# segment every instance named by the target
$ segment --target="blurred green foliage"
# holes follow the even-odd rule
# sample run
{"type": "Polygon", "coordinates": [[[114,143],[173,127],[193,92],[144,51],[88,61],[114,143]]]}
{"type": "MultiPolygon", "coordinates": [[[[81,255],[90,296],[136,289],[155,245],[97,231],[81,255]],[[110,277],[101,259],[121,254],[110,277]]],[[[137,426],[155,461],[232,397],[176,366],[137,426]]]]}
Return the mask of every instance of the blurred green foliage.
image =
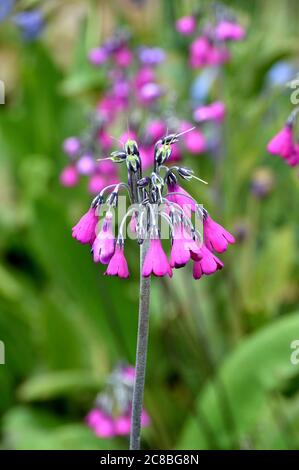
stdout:
{"type": "MultiPolygon", "coordinates": [[[[186,73],[184,47],[174,34],[172,21],[196,2],[157,2],[155,11],[145,4],[145,13],[128,0],[107,3],[103,1],[72,1],[77,26],[68,33],[70,5],[62,1],[49,19],[48,31],[40,42],[25,45],[11,28],[0,24],[0,52],[1,72],[10,78],[5,106],[0,106],[0,195],[0,339],[5,343],[6,365],[0,365],[1,444],[3,448],[30,449],[119,449],[127,447],[126,439],[100,440],[84,424],[84,417],[111,368],[120,360],[134,361],[138,298],[138,254],[133,242],[128,251],[132,276],[127,282],[103,277],[100,268],[92,263],[86,248],[74,242],[70,235],[71,227],[90,202],[84,183],[75,189],[61,188],[57,179],[65,159],[61,150],[61,140],[84,127],[85,114],[100,92],[105,77],[91,69],[86,60],[87,49],[96,44],[102,11],[109,12],[113,22],[131,25],[136,43],[158,44],[168,48],[169,59],[161,77],[185,99],[191,79],[186,73]],[[143,14],[151,20],[142,28],[139,21],[143,14]],[[66,51],[59,48],[65,32],[66,51]]],[[[226,227],[237,235],[239,243],[223,256],[225,268],[220,274],[194,282],[188,269],[176,272],[172,280],[153,280],[151,325],[145,402],[153,423],[144,432],[144,446],[150,448],[255,448],[278,449],[299,448],[299,365],[291,365],[291,342],[299,338],[298,175],[278,158],[267,155],[265,148],[268,141],[282,125],[292,107],[287,88],[266,88],[266,74],[272,64],[283,58],[296,62],[298,54],[298,34],[293,25],[298,18],[298,2],[247,1],[226,2],[235,6],[248,27],[248,36],[245,42],[233,46],[233,61],[224,69],[224,83],[212,92],[227,103],[228,115],[225,130],[225,158],[216,164],[207,156],[185,158],[210,185],[208,190],[195,186],[190,189],[226,227]],[[274,184],[268,196],[259,200],[252,191],[251,183],[257,169],[263,167],[273,176],[274,184]]]]}

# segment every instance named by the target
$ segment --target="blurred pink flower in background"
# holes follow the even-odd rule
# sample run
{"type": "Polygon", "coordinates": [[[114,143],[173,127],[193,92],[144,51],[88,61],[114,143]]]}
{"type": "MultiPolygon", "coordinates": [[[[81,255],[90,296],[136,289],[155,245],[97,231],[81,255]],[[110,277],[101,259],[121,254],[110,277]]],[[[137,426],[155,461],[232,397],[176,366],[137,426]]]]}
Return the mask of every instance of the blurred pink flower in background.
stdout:
{"type": "Polygon", "coordinates": [[[200,122],[212,120],[219,122],[223,121],[223,120],[225,116],[225,106],[223,102],[219,101],[215,102],[210,104],[211,105],[202,106],[198,107],[194,112],[193,117],[196,122],[200,122]]]}
{"type": "Polygon", "coordinates": [[[215,35],[218,40],[223,41],[231,40],[232,41],[238,41],[244,39],[246,32],[244,28],[239,24],[238,23],[226,20],[224,20],[219,23],[218,24],[215,29],[215,35]]]}
{"type": "Polygon", "coordinates": [[[181,34],[185,36],[187,36],[191,35],[195,32],[197,24],[196,19],[194,16],[186,16],[182,17],[176,21],[176,30],[181,34]]]}
{"type": "Polygon", "coordinates": [[[106,185],[106,183],[105,179],[102,175],[98,174],[95,174],[91,176],[88,183],[88,189],[91,194],[96,194],[100,192],[106,185]]]}
{"type": "Polygon", "coordinates": [[[77,169],[80,174],[85,175],[89,175],[94,171],[95,167],[95,162],[92,156],[93,155],[91,155],[86,154],[79,158],[79,159],[77,162],[77,169]]]}
{"type": "Polygon", "coordinates": [[[93,65],[97,66],[103,64],[108,59],[108,55],[106,50],[102,47],[97,47],[99,48],[95,48],[91,49],[88,55],[89,60],[93,65]]]}
{"type": "MultiPolygon", "coordinates": [[[[87,415],[85,419],[86,423],[98,437],[105,438],[111,438],[117,436],[125,436],[130,434],[131,426],[131,416],[133,389],[135,374],[135,368],[129,365],[123,365],[117,367],[107,378],[106,384],[96,400],[96,405],[87,415]]],[[[150,418],[147,412],[143,409],[142,411],[141,422],[142,427],[146,427],[150,425],[150,418]]]]}
{"type": "Polygon", "coordinates": [[[72,157],[77,155],[80,150],[80,140],[76,137],[68,137],[63,143],[63,147],[64,151],[68,156],[72,157]]]}
{"type": "Polygon", "coordinates": [[[122,47],[122,48],[115,52],[115,54],[114,58],[116,63],[120,66],[126,68],[130,66],[133,60],[133,55],[131,51],[128,47],[122,47]]]}
{"type": "Polygon", "coordinates": [[[62,171],[60,175],[60,181],[63,186],[68,187],[72,187],[76,185],[78,183],[79,177],[78,171],[74,165],[70,165],[65,167],[62,171]]]}
{"type": "Polygon", "coordinates": [[[203,133],[198,129],[192,129],[193,125],[192,123],[186,121],[182,121],[180,128],[180,132],[188,131],[183,135],[183,139],[184,145],[188,152],[195,154],[201,153],[205,151],[206,147],[206,143],[203,133]]]}

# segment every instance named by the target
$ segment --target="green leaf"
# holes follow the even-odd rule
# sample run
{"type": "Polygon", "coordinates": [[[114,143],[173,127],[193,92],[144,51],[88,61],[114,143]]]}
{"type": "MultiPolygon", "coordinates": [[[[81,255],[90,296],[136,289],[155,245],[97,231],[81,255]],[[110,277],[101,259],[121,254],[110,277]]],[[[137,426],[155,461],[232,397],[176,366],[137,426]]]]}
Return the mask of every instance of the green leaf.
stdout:
{"type": "Polygon", "coordinates": [[[4,442],[6,447],[18,450],[94,450],[124,448],[123,442],[116,439],[110,439],[104,440],[97,437],[83,424],[77,423],[67,424],[63,424],[60,419],[46,412],[25,407],[17,407],[10,410],[4,417],[4,442]]]}
{"type": "MultiPolygon", "coordinates": [[[[234,444],[242,442],[258,422],[260,411],[265,409],[270,392],[281,388],[286,379],[291,376],[299,373],[298,367],[293,366],[290,360],[291,350],[290,346],[292,341],[297,338],[299,329],[299,317],[297,313],[278,320],[273,324],[269,325],[246,340],[229,356],[220,369],[216,377],[204,387],[198,398],[197,409],[204,413],[217,440],[219,447],[224,448],[231,448],[234,444]],[[231,429],[227,425],[227,420],[223,414],[223,407],[227,407],[225,412],[231,414],[231,429]],[[223,406],[223,390],[225,389],[225,403],[223,406]],[[219,399],[222,393],[222,407],[219,399]],[[223,385],[219,389],[219,379],[223,385]]],[[[178,448],[195,449],[207,449],[207,443],[204,435],[194,417],[189,419],[179,442],[178,448]]]]}
{"type": "Polygon", "coordinates": [[[134,357],[135,346],[134,341],[137,322],[137,308],[136,301],[130,299],[128,295],[128,283],[115,279],[103,276],[98,266],[93,263],[90,254],[90,248],[79,244],[71,237],[71,227],[66,224],[66,213],[62,203],[58,203],[54,198],[49,197],[38,202],[35,207],[36,211],[36,218],[31,234],[32,246],[46,270],[71,299],[76,303],[81,311],[86,317],[93,329],[93,335],[98,338],[99,343],[107,346],[111,354],[115,357],[116,351],[120,352],[128,361],[134,357]]]}
{"type": "Polygon", "coordinates": [[[102,385],[100,380],[91,373],[86,371],[64,370],[63,371],[51,372],[40,374],[30,378],[19,388],[18,393],[20,399],[24,401],[47,400],[63,396],[79,393],[84,390],[92,390],[97,392],[102,385]]]}
{"type": "Polygon", "coordinates": [[[252,249],[252,244],[247,244],[246,250],[240,258],[241,263],[240,270],[243,268],[243,276],[240,276],[241,287],[244,298],[245,305],[248,310],[254,312],[275,312],[276,308],[283,300],[286,295],[290,282],[294,259],[295,246],[294,233],[291,226],[273,231],[267,234],[267,239],[264,245],[253,252],[252,249]]]}

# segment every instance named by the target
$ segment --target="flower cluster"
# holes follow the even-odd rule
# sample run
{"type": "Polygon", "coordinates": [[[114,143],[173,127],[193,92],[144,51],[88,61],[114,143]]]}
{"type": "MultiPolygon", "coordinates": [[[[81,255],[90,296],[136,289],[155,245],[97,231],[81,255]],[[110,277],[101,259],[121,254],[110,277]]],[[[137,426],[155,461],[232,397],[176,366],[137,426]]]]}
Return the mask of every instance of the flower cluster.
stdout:
{"type": "Polygon", "coordinates": [[[238,41],[244,39],[245,35],[245,29],[237,22],[228,9],[222,6],[216,4],[213,21],[207,23],[203,25],[201,23],[201,16],[197,14],[180,18],[176,23],[176,29],[182,36],[195,36],[190,46],[189,53],[189,63],[192,68],[201,68],[207,66],[221,65],[229,61],[230,57],[230,53],[227,44],[230,41],[238,41]]]}
{"type": "Polygon", "coordinates": [[[213,83],[217,82],[217,89],[222,88],[221,84],[223,80],[222,71],[222,66],[230,60],[229,42],[235,41],[239,41],[245,37],[245,30],[237,21],[232,11],[220,3],[213,2],[201,8],[201,10],[189,16],[185,16],[178,19],[175,25],[176,29],[180,35],[187,38],[188,49],[188,61],[190,69],[200,69],[202,73],[198,74],[191,85],[190,92],[192,105],[193,121],[202,126],[206,123],[207,128],[205,143],[205,150],[210,151],[218,158],[223,133],[221,124],[225,117],[226,113],[226,109],[225,105],[221,100],[222,96],[218,95],[218,100],[213,102],[209,102],[209,94],[212,87],[213,83]]]}
{"type": "Polygon", "coordinates": [[[234,243],[234,237],[210,217],[207,211],[194,200],[191,195],[179,185],[178,178],[186,181],[194,179],[204,182],[195,175],[191,169],[177,166],[164,166],[172,152],[172,145],[178,142],[182,134],[171,134],[157,141],[155,145],[153,170],[149,176],[144,176],[142,170],[142,162],[136,141],[128,140],[121,151],[113,152],[110,158],[113,162],[125,163],[128,171],[128,181],[116,184],[103,189],[94,199],[88,212],[84,215],[73,229],[73,237],[82,243],[91,244],[94,261],[108,265],[105,274],[125,278],[129,276],[128,265],[124,253],[125,235],[124,230],[127,219],[131,218],[130,227],[135,234],[139,244],[146,243],[146,253],[142,268],[142,277],[155,276],[172,276],[172,268],[180,268],[193,260],[193,277],[198,280],[203,274],[208,275],[222,268],[223,264],[212,252],[224,252],[230,243],[234,243]],[[119,193],[123,189],[128,192],[131,205],[120,222],[117,237],[113,234],[113,209],[118,205],[119,193]],[[167,231],[166,238],[171,238],[171,250],[169,260],[162,245],[162,222],[166,225],[167,231]],[[106,199],[107,210],[105,215],[100,222],[99,212],[105,201],[104,193],[111,192],[106,199]],[[195,222],[191,221],[194,215],[195,222]]]}
{"type": "MultiPolygon", "coordinates": [[[[118,172],[107,162],[97,163],[97,157],[112,151],[116,140],[113,136],[119,132],[119,128],[126,122],[128,130],[120,139],[122,146],[127,139],[135,140],[139,137],[139,153],[144,170],[151,167],[155,150],[155,142],[168,133],[180,132],[183,136],[179,142],[172,143],[171,155],[167,162],[180,161],[183,153],[197,155],[212,150],[219,145],[220,126],[226,114],[225,104],[220,100],[207,104],[192,98],[192,110],[188,104],[188,111],[184,117],[178,115],[177,108],[178,97],[175,92],[171,93],[159,83],[157,71],[159,66],[165,59],[166,55],[163,49],[155,47],[145,47],[133,48],[130,44],[130,34],[123,30],[117,30],[114,36],[106,40],[99,46],[91,50],[88,56],[90,63],[104,71],[108,81],[106,89],[97,104],[92,121],[83,136],[66,138],[63,148],[69,158],[69,162],[60,175],[62,185],[71,187],[78,183],[81,175],[87,175],[89,193],[96,194],[107,185],[117,182],[118,172]],[[194,122],[202,126],[212,121],[212,127],[206,134],[202,129],[194,128],[188,134],[184,131],[193,127],[194,122]]],[[[216,8],[215,21],[204,26],[201,33],[191,44],[191,66],[219,65],[228,59],[227,41],[243,39],[244,30],[233,18],[229,10],[216,8]]],[[[177,23],[177,30],[185,35],[194,34],[198,29],[198,15],[181,18],[177,23]]]]}
{"type": "Polygon", "coordinates": [[[268,144],[267,148],[268,152],[274,155],[279,155],[289,166],[294,167],[299,164],[299,145],[296,141],[294,135],[294,128],[295,120],[299,110],[297,107],[291,114],[288,119],[285,125],[271,140],[268,144]]]}
{"type": "Polygon", "coordinates": [[[14,13],[14,8],[16,5],[16,0],[1,0],[0,11],[0,22],[8,19],[15,25],[19,28],[23,38],[26,41],[31,41],[37,39],[40,35],[43,30],[44,26],[44,16],[41,10],[37,8],[32,9],[28,10],[19,10],[14,13]]]}
{"type": "MultiPolygon", "coordinates": [[[[108,438],[120,435],[129,435],[131,427],[131,413],[133,389],[135,373],[134,367],[122,365],[116,368],[110,375],[107,380],[104,390],[100,393],[96,399],[95,407],[90,411],[86,417],[86,423],[95,433],[99,437],[104,438],[108,438]]],[[[150,419],[146,411],[143,409],[141,424],[144,427],[150,425],[150,419]]]]}
{"type": "Polygon", "coordinates": [[[165,59],[165,53],[163,49],[157,48],[142,47],[135,49],[131,48],[129,44],[129,36],[127,32],[119,30],[115,36],[105,41],[100,47],[92,49],[89,54],[89,60],[92,65],[98,67],[105,68],[110,80],[110,86],[103,102],[98,104],[107,114],[108,119],[112,119],[118,111],[128,109],[131,101],[143,107],[153,107],[157,101],[163,94],[163,87],[158,83],[156,75],[156,69],[165,59]]]}
{"type": "Polygon", "coordinates": [[[69,161],[68,165],[63,169],[60,175],[60,181],[63,186],[68,187],[72,187],[78,184],[80,175],[88,177],[88,189],[91,194],[96,194],[105,186],[115,183],[119,180],[118,173],[114,165],[109,161],[98,162],[97,157],[102,154],[110,151],[112,144],[112,139],[107,132],[105,128],[105,121],[98,112],[90,117],[90,124],[80,137],[70,137],[65,140],[63,144],[64,153],[68,156],[69,161]]]}
{"type": "Polygon", "coordinates": [[[69,137],[64,141],[63,148],[69,159],[69,163],[62,171],[60,178],[62,184],[69,187],[74,186],[79,182],[80,175],[88,175],[88,191],[94,195],[107,185],[117,181],[118,176],[115,168],[108,160],[99,164],[97,160],[98,156],[112,151],[114,130],[127,121],[127,116],[130,116],[129,130],[119,139],[122,143],[128,138],[135,138],[136,132],[140,127],[144,110],[150,110],[151,118],[144,128],[148,139],[143,139],[142,158],[146,168],[150,145],[164,134],[167,124],[156,116],[157,103],[164,93],[156,78],[156,68],[164,60],[165,56],[163,49],[142,47],[136,50],[132,49],[129,44],[129,36],[127,32],[120,30],[111,38],[107,40],[100,46],[91,50],[89,54],[89,61],[94,66],[104,68],[108,79],[107,89],[98,102],[87,130],[79,137],[69,137]]]}
{"type": "MultiPolygon", "coordinates": [[[[164,136],[167,131],[171,132],[175,128],[182,132],[194,125],[188,120],[181,120],[177,118],[163,116],[163,109],[160,98],[165,97],[164,88],[158,83],[156,71],[158,66],[165,58],[165,51],[160,48],[141,47],[135,50],[129,47],[129,35],[125,32],[119,31],[115,36],[105,41],[101,46],[91,50],[89,54],[89,60],[95,66],[104,67],[109,83],[106,91],[99,101],[87,130],[79,137],[70,137],[64,141],[63,148],[69,159],[69,163],[62,171],[60,178],[61,184],[68,187],[75,186],[79,181],[80,175],[88,175],[88,189],[90,193],[95,194],[105,186],[113,183],[117,177],[117,173],[109,163],[97,163],[97,157],[112,150],[114,143],[113,133],[126,121],[129,115],[128,131],[119,139],[123,145],[128,138],[136,141],[138,133],[140,144],[139,152],[144,170],[153,164],[154,145],[156,141],[164,136]],[[145,113],[150,115],[150,119],[146,120],[145,113]]],[[[179,143],[172,146],[171,161],[179,161],[184,150],[192,154],[199,154],[207,150],[207,143],[202,131],[194,129],[181,139],[179,143]]],[[[194,119],[199,122],[211,120],[219,121],[223,119],[225,111],[222,103],[216,103],[195,111],[194,119]]]]}

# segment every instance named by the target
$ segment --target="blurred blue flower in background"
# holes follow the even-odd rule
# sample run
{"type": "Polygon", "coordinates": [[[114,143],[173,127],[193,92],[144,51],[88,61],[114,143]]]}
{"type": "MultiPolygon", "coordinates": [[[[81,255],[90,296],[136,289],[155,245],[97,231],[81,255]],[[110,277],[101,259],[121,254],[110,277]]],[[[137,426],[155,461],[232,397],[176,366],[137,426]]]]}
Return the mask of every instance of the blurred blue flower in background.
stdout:
{"type": "Polygon", "coordinates": [[[14,6],[15,2],[15,0],[1,0],[0,5],[0,22],[4,20],[8,17],[12,10],[14,6]]]}
{"type": "Polygon", "coordinates": [[[138,53],[139,55],[139,59],[143,64],[148,65],[156,65],[164,61],[166,56],[165,52],[162,48],[156,47],[140,47],[138,53]]]}
{"type": "Polygon", "coordinates": [[[20,29],[25,40],[30,41],[34,40],[39,36],[43,29],[44,25],[44,20],[43,15],[41,11],[37,9],[33,10],[21,12],[13,16],[13,21],[20,29]]]}
{"type": "Polygon", "coordinates": [[[267,87],[285,87],[288,81],[295,77],[297,71],[295,65],[287,61],[281,60],[283,61],[276,62],[269,70],[266,77],[266,81],[267,87]]]}
{"type": "Polygon", "coordinates": [[[203,70],[201,74],[197,77],[195,79],[191,87],[190,95],[192,102],[194,106],[204,103],[215,80],[216,80],[218,72],[216,68],[208,68],[203,70]]]}

